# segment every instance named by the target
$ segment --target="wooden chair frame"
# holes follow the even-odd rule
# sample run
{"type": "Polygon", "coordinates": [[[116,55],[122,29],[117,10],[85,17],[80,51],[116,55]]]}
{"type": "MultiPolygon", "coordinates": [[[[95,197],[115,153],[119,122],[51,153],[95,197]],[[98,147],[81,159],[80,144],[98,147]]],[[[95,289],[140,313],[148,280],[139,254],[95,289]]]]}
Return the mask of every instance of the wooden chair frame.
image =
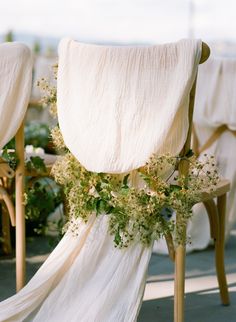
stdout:
{"type": "Polygon", "coordinates": [[[16,291],[18,291],[24,286],[25,282],[25,272],[26,268],[25,255],[26,251],[25,230],[25,217],[24,194],[25,172],[25,166],[24,143],[24,123],[23,121],[15,137],[15,144],[16,154],[19,160],[19,163],[16,170],[15,177],[15,203],[16,225],[16,291]]]}
{"type": "MultiPolygon", "coordinates": [[[[15,151],[18,159],[18,163],[15,173],[6,162],[0,163],[0,177],[5,184],[0,186],[0,201],[2,200],[5,204],[3,211],[3,217],[2,224],[4,233],[6,252],[11,253],[10,234],[10,228],[9,217],[12,226],[15,226],[16,232],[15,254],[16,258],[16,289],[17,293],[25,284],[26,264],[25,256],[26,258],[25,220],[25,216],[24,193],[25,189],[24,184],[26,175],[34,177],[39,177],[38,173],[33,171],[29,172],[25,169],[24,133],[24,121],[23,121],[15,136],[15,151]],[[12,179],[15,176],[15,206],[12,201],[11,192],[8,188],[8,179],[12,179]]],[[[50,173],[52,165],[46,160],[47,176],[50,173]]]]}
{"type": "MultiPolygon", "coordinates": [[[[5,204],[8,213],[10,217],[11,225],[16,227],[16,290],[18,291],[24,286],[25,280],[25,218],[24,195],[24,121],[23,121],[15,136],[15,149],[18,159],[18,164],[15,172],[11,169],[7,163],[1,163],[0,168],[0,176],[4,182],[5,181],[6,185],[0,185],[0,197],[5,204]],[[15,206],[13,203],[11,197],[7,188],[7,179],[15,177],[15,206]]],[[[7,215],[4,210],[3,215],[3,228],[5,231],[7,241],[7,245],[8,251],[11,250],[9,231],[9,220],[7,215]]]]}
{"type": "MultiPolygon", "coordinates": [[[[215,254],[216,270],[222,304],[229,305],[229,297],[227,284],[224,265],[224,240],[225,220],[226,194],[230,188],[230,183],[226,180],[222,180],[213,192],[209,191],[201,191],[201,200],[204,204],[208,214],[210,223],[211,235],[215,242],[215,254]],[[217,203],[216,205],[213,198],[217,198],[217,203]]],[[[180,244],[175,247],[171,236],[169,234],[166,239],[170,257],[175,262],[175,276],[174,299],[174,322],[184,322],[184,300],[185,278],[185,258],[186,252],[184,243],[180,244]]],[[[192,123],[196,84],[196,78],[195,80],[190,93],[189,108],[189,126],[187,138],[181,153],[182,156],[186,155],[190,148],[191,143],[192,123]]],[[[202,45],[202,54],[200,64],[206,61],[210,54],[210,49],[204,42],[202,45]]],[[[179,164],[179,171],[180,175],[188,175],[188,162],[182,159],[179,164]]],[[[177,212],[176,217],[176,224],[181,221],[180,215],[177,212]]],[[[186,226],[183,233],[186,235],[186,226]]]]}

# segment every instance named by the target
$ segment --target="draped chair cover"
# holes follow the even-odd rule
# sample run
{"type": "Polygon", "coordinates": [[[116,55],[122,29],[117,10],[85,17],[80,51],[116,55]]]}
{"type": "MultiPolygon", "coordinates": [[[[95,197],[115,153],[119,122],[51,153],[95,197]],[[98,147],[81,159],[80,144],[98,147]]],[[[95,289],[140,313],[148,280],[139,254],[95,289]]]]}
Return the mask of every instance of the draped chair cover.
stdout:
{"type": "MultiPolygon", "coordinates": [[[[194,125],[199,143],[199,147],[203,146],[213,134],[222,129],[222,134],[206,148],[201,154],[205,153],[215,155],[220,174],[225,178],[231,180],[231,189],[227,196],[226,225],[226,239],[236,222],[236,202],[235,198],[236,194],[236,94],[235,90],[236,86],[236,59],[222,58],[211,58],[204,64],[199,67],[198,79],[195,102],[194,121],[194,125]]],[[[198,215],[193,217],[193,220],[189,227],[189,232],[192,237],[192,248],[197,249],[206,247],[210,242],[208,218],[205,210],[202,205],[196,205],[195,210],[198,215]]]]}
{"type": "Polygon", "coordinates": [[[176,43],[143,47],[111,47],[82,44],[69,39],[65,39],[60,43],[59,52],[58,91],[58,111],[59,123],[66,145],[79,161],[89,170],[97,172],[122,173],[138,168],[144,164],[154,152],[161,154],[168,152],[173,155],[177,155],[181,150],[186,139],[188,128],[188,111],[189,93],[196,75],[198,63],[201,55],[201,42],[192,40],[182,40],[176,43]]]}
{"type": "Polygon", "coordinates": [[[31,89],[32,69],[32,62],[31,53],[28,47],[19,43],[4,43],[0,45],[0,149],[14,137],[24,118],[28,104],[31,89]]]}
{"type": "MultiPolygon", "coordinates": [[[[236,83],[236,60],[227,58],[210,58],[206,63],[199,66],[197,86],[196,89],[194,115],[193,114],[194,127],[198,140],[199,147],[203,147],[211,136],[224,126],[224,129],[217,139],[213,139],[212,143],[206,146],[207,148],[202,151],[200,158],[206,153],[215,156],[220,173],[225,178],[231,180],[231,191],[227,194],[226,231],[226,238],[228,237],[231,230],[236,221],[236,204],[235,200],[236,188],[236,137],[233,133],[236,129],[236,97],[235,93],[236,83]]],[[[202,204],[198,204],[193,207],[194,215],[188,226],[188,233],[191,238],[191,244],[187,244],[187,251],[200,250],[206,248],[211,241],[208,217],[205,208],[202,204]]],[[[154,244],[154,252],[167,254],[168,251],[164,239],[154,244]]]]}

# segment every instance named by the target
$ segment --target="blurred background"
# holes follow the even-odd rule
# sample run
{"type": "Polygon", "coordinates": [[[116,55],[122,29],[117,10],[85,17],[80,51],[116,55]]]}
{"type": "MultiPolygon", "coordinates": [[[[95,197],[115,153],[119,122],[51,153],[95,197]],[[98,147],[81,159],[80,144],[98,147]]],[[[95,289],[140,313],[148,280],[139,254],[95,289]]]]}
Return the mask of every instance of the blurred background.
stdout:
{"type": "Polygon", "coordinates": [[[31,46],[35,51],[47,54],[55,53],[60,37],[71,37],[79,41],[99,43],[116,43],[149,44],[175,41],[182,38],[193,37],[209,42],[217,53],[227,55],[234,55],[236,51],[236,22],[235,15],[236,4],[234,0],[33,0],[0,0],[0,37],[1,41],[12,39],[24,42],[31,46]]]}

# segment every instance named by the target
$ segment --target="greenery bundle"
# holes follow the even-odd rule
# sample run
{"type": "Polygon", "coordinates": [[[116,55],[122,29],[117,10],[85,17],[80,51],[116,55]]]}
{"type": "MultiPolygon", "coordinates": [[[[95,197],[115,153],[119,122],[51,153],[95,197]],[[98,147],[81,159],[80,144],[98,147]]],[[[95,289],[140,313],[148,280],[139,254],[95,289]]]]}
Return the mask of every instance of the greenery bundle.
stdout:
{"type": "MultiPolygon", "coordinates": [[[[86,223],[91,215],[107,215],[109,219],[109,231],[114,237],[115,246],[120,248],[127,247],[134,241],[148,245],[154,240],[158,239],[167,234],[172,234],[176,243],[187,242],[183,229],[192,215],[192,206],[199,201],[199,194],[202,189],[211,187],[213,190],[219,178],[214,159],[205,155],[202,161],[197,160],[190,151],[184,157],[165,155],[153,155],[142,168],[125,174],[94,173],[86,170],[65,146],[59,127],[52,129],[52,137],[57,149],[61,151],[62,157],[57,161],[52,170],[56,182],[64,187],[64,191],[68,206],[68,221],[64,229],[71,231],[74,235],[78,234],[80,222],[79,217],[86,223]],[[185,177],[180,177],[177,170],[179,164],[183,159],[189,163],[189,175],[185,177]],[[174,212],[181,215],[181,222],[176,226],[174,212]]],[[[44,99],[46,103],[52,106],[51,109],[56,116],[56,88],[52,88],[44,79],[39,85],[47,94],[44,99]]]]}

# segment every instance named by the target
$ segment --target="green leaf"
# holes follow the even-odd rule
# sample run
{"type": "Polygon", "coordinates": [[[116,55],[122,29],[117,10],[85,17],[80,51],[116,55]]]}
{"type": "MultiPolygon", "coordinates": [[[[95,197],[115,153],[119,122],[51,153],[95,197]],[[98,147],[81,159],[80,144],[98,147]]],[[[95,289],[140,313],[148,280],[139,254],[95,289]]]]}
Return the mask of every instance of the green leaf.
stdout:
{"type": "Polygon", "coordinates": [[[30,171],[34,170],[40,173],[46,173],[47,171],[45,164],[43,159],[38,156],[31,156],[29,161],[26,162],[26,168],[30,171]]]}
{"type": "Polygon", "coordinates": [[[144,174],[145,173],[139,172],[140,177],[141,177],[149,186],[151,182],[151,178],[144,174]]]}
{"type": "Polygon", "coordinates": [[[110,214],[113,213],[113,212],[115,208],[112,206],[111,206],[107,203],[106,209],[105,210],[106,214],[110,214]]]}
{"type": "Polygon", "coordinates": [[[115,234],[114,241],[116,245],[119,245],[121,241],[121,237],[119,233],[119,232],[118,230],[115,234]]]}
{"type": "Polygon", "coordinates": [[[181,190],[181,186],[172,184],[170,186],[170,191],[172,192],[181,190]]]}
{"type": "Polygon", "coordinates": [[[96,203],[96,210],[97,214],[102,214],[100,213],[106,212],[107,203],[106,201],[102,199],[98,199],[96,203]]]}
{"type": "Polygon", "coordinates": [[[16,170],[16,168],[19,162],[19,160],[15,152],[16,151],[9,151],[8,147],[6,146],[5,146],[2,151],[2,155],[1,155],[2,157],[8,164],[13,170],[16,170]]]}

